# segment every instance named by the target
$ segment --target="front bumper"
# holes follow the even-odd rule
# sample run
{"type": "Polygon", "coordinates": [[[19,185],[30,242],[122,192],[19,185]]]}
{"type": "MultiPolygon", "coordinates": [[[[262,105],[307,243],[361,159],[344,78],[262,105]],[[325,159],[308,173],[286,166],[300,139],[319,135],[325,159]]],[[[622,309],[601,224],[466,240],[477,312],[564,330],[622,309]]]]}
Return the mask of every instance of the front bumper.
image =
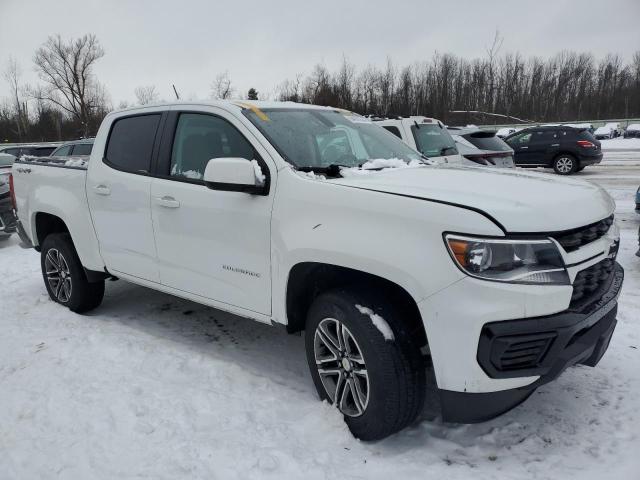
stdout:
{"type": "Polygon", "coordinates": [[[581,306],[579,310],[567,310],[557,314],[520,320],[512,320],[488,323],[483,327],[478,346],[477,361],[488,377],[496,379],[538,376],[536,381],[523,387],[487,393],[475,393],[441,390],[442,410],[444,421],[472,423],[488,420],[509,410],[525,400],[538,387],[556,378],[568,367],[578,364],[594,366],[599,362],[607,349],[616,325],[617,301],[623,282],[624,271],[617,262],[609,280],[590,303],[581,306]]]}

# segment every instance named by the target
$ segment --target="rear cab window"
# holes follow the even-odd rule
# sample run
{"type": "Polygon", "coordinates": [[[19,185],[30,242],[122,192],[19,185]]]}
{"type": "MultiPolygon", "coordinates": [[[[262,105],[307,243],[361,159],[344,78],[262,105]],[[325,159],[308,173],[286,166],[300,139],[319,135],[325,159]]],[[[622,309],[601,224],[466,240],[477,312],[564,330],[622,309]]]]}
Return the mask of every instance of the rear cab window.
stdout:
{"type": "Polygon", "coordinates": [[[132,173],[149,174],[151,166],[151,162],[156,135],[161,117],[161,113],[125,117],[116,119],[112,125],[106,149],[104,162],[113,168],[132,173]]]}
{"type": "Polygon", "coordinates": [[[58,149],[53,152],[53,156],[69,156],[71,151],[72,146],[70,145],[65,145],[58,148],[58,149]]]}
{"type": "Polygon", "coordinates": [[[87,156],[91,154],[93,144],[84,143],[82,144],[78,144],[74,145],[73,150],[73,155],[83,156],[87,156]]]}

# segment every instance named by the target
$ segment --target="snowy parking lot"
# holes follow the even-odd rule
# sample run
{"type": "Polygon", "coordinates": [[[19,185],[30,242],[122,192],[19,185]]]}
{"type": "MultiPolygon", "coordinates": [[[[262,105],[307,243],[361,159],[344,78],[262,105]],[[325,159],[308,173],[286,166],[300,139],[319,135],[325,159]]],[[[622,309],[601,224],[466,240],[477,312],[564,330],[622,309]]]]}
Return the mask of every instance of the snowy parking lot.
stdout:
{"type": "Polygon", "coordinates": [[[162,479],[337,478],[438,478],[458,479],[521,478],[640,479],[640,259],[635,256],[640,215],[635,212],[634,196],[640,182],[640,152],[616,147],[599,166],[587,168],[575,176],[602,185],[615,197],[622,240],[619,259],[627,274],[619,308],[618,325],[609,349],[596,369],[580,366],[569,369],[559,379],[540,388],[528,401],[499,418],[477,425],[444,424],[438,416],[437,399],[432,391],[419,423],[381,442],[366,443],[353,439],[337,410],[319,402],[306,367],[303,339],[254,322],[234,319],[197,304],[121,281],[108,282],[104,304],[89,315],[80,316],[49,300],[41,277],[38,253],[20,248],[16,236],[0,245],[0,479],[63,479],[142,478],[162,479]]]}

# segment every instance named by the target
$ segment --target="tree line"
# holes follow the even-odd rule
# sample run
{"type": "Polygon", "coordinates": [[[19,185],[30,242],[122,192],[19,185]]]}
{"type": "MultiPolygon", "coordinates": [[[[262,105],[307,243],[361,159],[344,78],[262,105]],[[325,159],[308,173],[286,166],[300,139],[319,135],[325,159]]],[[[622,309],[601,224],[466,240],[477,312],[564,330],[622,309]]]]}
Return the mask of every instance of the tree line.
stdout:
{"type": "Polygon", "coordinates": [[[625,63],[618,55],[610,54],[598,60],[592,54],[564,51],[548,59],[536,57],[526,58],[517,53],[498,55],[491,49],[486,58],[467,59],[451,54],[435,54],[430,60],[399,67],[389,59],[385,67],[369,66],[359,69],[345,59],[337,71],[331,72],[322,64],[315,65],[311,74],[286,81],[280,86],[278,99],[338,107],[366,114],[389,116],[428,115],[453,124],[475,122],[486,124],[627,118],[640,117],[640,51],[635,53],[630,62],[625,63]]]}
{"type": "MultiPolygon", "coordinates": [[[[430,59],[398,67],[390,58],[383,67],[372,65],[359,68],[344,58],[339,68],[333,71],[318,63],[308,75],[300,74],[281,83],[273,95],[276,99],[331,106],[379,116],[412,115],[434,116],[450,124],[539,122],[640,117],[640,50],[628,62],[613,53],[599,59],[591,54],[563,51],[550,58],[525,57],[518,53],[500,53],[502,41],[497,33],[493,43],[482,58],[468,59],[449,53],[436,53],[430,59]]],[[[10,95],[0,102],[0,142],[54,141],[94,136],[104,116],[114,108],[105,86],[95,77],[94,66],[106,53],[94,34],[66,40],[59,35],[50,37],[35,53],[32,60],[39,77],[38,85],[23,83],[21,65],[11,58],[2,74],[10,95]]],[[[217,99],[239,98],[227,71],[217,74],[211,84],[209,96],[217,99]]],[[[162,100],[154,85],[135,87],[136,104],[144,105],[162,100]]],[[[253,100],[259,99],[259,93],[253,87],[241,97],[253,100]]],[[[132,105],[121,101],[116,108],[125,108],[132,105]]]]}

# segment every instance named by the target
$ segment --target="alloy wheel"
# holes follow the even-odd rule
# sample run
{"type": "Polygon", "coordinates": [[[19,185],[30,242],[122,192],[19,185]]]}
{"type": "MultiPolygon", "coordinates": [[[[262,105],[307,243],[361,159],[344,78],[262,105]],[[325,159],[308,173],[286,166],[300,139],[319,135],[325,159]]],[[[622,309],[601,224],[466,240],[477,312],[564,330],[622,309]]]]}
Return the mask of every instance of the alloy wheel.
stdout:
{"type": "Polygon", "coordinates": [[[45,259],[45,271],[48,283],[58,301],[62,303],[67,303],[71,297],[72,289],[72,284],[71,275],[67,261],[61,253],[56,249],[53,248],[48,250],[45,259]]]}
{"type": "Polygon", "coordinates": [[[557,160],[556,166],[557,164],[557,170],[562,173],[570,173],[573,168],[573,160],[570,158],[566,157],[562,157],[557,160]]]}
{"type": "Polygon", "coordinates": [[[316,367],[325,390],[334,405],[345,415],[352,417],[357,417],[365,413],[369,400],[369,377],[362,352],[356,340],[348,328],[341,322],[332,318],[324,318],[316,328],[314,338],[314,352],[316,367]]]}

